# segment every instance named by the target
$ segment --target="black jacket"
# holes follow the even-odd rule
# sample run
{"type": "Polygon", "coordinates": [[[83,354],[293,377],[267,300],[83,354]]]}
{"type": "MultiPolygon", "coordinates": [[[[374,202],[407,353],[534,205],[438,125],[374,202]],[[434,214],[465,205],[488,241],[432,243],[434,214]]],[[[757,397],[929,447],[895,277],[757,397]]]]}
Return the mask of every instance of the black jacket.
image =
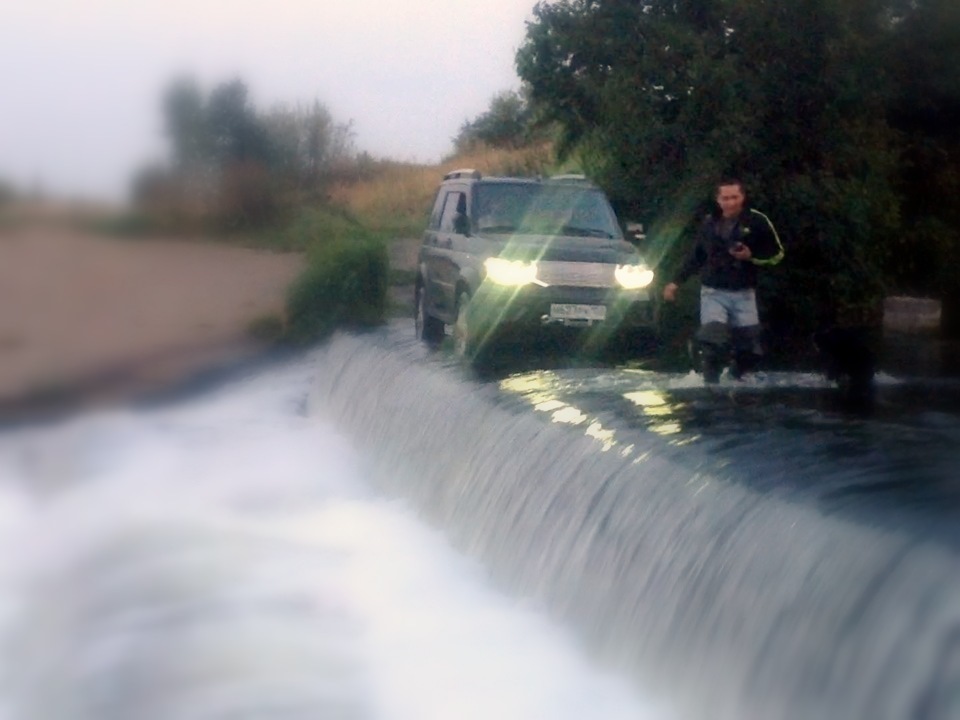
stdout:
{"type": "Polygon", "coordinates": [[[675,281],[678,285],[699,272],[703,286],[725,290],[741,290],[755,288],[757,283],[757,266],[774,266],[783,258],[784,250],[773,224],[764,214],[752,209],[744,208],[735,223],[728,239],[724,239],[720,233],[720,213],[706,217],[699,229],[695,246],[677,274],[675,281]],[[753,256],[747,261],[736,260],[728,251],[739,242],[750,247],[753,256]]]}

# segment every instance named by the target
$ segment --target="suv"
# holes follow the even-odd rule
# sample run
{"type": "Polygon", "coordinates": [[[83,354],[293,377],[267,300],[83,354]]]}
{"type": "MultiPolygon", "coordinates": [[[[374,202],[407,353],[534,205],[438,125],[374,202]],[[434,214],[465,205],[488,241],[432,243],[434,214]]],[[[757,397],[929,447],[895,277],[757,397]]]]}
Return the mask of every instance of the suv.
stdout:
{"type": "Polygon", "coordinates": [[[477,170],[467,169],[447,173],[439,188],[419,253],[415,292],[416,333],[422,341],[437,345],[446,335],[446,326],[452,325],[456,352],[476,362],[491,348],[512,334],[526,337],[562,328],[577,328],[593,344],[636,333],[652,336],[655,325],[655,306],[650,290],[654,275],[635,246],[625,240],[605,193],[581,175],[561,175],[549,179],[484,177],[477,170]]]}

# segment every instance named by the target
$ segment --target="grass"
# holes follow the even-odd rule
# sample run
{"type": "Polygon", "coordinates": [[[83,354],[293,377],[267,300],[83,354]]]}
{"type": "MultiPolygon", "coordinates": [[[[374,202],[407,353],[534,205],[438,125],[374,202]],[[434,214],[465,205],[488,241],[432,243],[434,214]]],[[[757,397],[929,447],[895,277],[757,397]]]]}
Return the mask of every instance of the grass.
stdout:
{"type": "Polygon", "coordinates": [[[346,241],[356,237],[366,238],[374,235],[366,223],[362,223],[350,212],[338,207],[304,207],[292,219],[281,225],[244,236],[239,240],[243,244],[278,251],[309,251],[318,245],[346,241]]]}
{"type": "Polygon", "coordinates": [[[354,216],[363,218],[365,223],[371,230],[393,236],[409,236],[419,234],[422,230],[430,209],[430,203],[438,183],[437,170],[433,167],[392,163],[381,165],[373,178],[335,186],[330,193],[332,203],[344,209],[354,216]]]}
{"type": "Polygon", "coordinates": [[[367,228],[386,237],[413,237],[421,234],[427,221],[438,185],[443,175],[455,169],[473,168],[489,175],[515,175],[530,176],[549,173],[554,167],[552,148],[547,144],[514,150],[492,149],[479,149],[471,153],[450,158],[438,165],[424,165],[390,162],[382,162],[375,165],[370,176],[366,179],[340,184],[332,188],[330,195],[332,203],[348,212],[354,217],[361,218],[367,228]]]}

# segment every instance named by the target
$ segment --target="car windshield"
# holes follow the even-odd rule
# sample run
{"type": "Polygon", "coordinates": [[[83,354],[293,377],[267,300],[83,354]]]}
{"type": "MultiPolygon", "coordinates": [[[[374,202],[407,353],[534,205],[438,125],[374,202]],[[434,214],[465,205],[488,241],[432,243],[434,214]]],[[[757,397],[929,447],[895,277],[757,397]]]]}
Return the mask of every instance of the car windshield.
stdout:
{"type": "Polygon", "coordinates": [[[561,235],[608,238],[616,238],[620,235],[614,214],[602,192],[594,188],[530,183],[479,185],[476,192],[474,212],[478,232],[513,234],[561,235]]]}

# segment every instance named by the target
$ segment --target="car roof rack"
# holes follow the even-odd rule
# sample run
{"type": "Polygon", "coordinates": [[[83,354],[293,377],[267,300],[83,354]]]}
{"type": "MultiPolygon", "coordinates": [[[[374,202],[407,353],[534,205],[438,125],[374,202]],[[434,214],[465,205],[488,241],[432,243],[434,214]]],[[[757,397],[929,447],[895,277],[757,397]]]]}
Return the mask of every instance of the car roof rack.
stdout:
{"type": "Polygon", "coordinates": [[[471,168],[464,168],[451,171],[445,174],[443,178],[445,180],[464,178],[481,179],[481,174],[478,170],[471,168]]]}
{"type": "Polygon", "coordinates": [[[586,183],[590,182],[586,175],[575,173],[568,173],[564,174],[560,174],[549,177],[550,181],[571,182],[579,182],[586,183]]]}

